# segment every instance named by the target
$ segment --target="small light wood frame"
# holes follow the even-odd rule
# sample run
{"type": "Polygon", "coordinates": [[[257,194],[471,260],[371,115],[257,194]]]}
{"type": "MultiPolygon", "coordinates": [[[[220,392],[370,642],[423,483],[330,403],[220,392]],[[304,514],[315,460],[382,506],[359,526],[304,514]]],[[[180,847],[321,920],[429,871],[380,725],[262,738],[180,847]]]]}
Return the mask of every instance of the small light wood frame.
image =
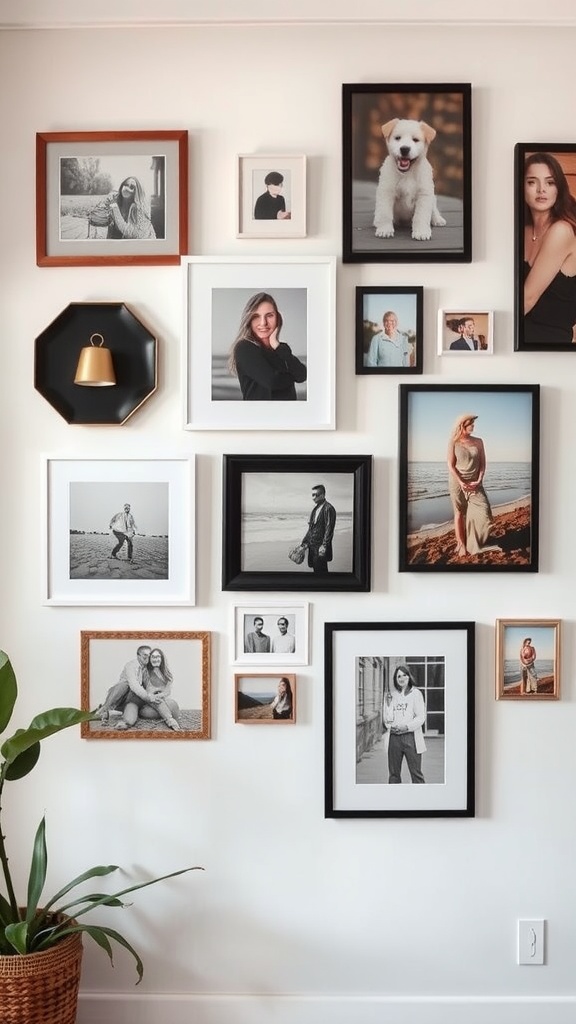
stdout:
{"type": "Polygon", "coordinates": [[[557,700],[560,696],[560,656],[561,620],[547,619],[496,619],[496,700],[542,701],[557,700]]]}
{"type": "Polygon", "coordinates": [[[235,722],[245,724],[287,725],[296,723],[296,675],[288,673],[258,673],[236,673],[234,677],[235,683],[235,722]],[[287,683],[292,695],[291,706],[281,713],[277,712],[274,705],[281,683],[287,683]]]}

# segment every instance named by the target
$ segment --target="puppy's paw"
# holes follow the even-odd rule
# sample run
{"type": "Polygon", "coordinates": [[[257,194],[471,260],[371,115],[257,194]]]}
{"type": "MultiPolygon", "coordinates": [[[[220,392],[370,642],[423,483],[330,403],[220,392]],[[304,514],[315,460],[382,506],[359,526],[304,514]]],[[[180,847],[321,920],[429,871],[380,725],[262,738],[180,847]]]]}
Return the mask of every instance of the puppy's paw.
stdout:
{"type": "Polygon", "coordinates": [[[413,223],[412,228],[412,238],[416,240],[429,240],[431,237],[431,227],[429,223],[423,224],[419,224],[413,223]]]}
{"type": "Polygon", "coordinates": [[[376,232],[375,230],[376,237],[386,238],[390,238],[394,237],[394,228],[392,224],[382,224],[384,225],[376,226],[376,232]]]}
{"type": "Polygon", "coordinates": [[[445,218],[438,213],[435,213],[432,218],[432,226],[446,226],[447,222],[445,218]]]}

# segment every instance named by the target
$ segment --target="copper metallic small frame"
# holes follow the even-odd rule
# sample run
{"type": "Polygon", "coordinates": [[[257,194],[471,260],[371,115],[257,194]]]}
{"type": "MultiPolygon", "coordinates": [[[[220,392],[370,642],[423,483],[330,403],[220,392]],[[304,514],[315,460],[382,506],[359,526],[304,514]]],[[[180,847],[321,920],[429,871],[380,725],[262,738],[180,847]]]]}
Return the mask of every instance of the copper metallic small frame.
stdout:
{"type": "Polygon", "coordinates": [[[269,724],[279,725],[294,724],[296,720],[296,675],[288,673],[252,673],[235,673],[235,722],[245,724],[269,724]],[[274,701],[278,694],[279,686],[283,681],[288,683],[291,693],[290,705],[285,712],[279,714],[274,707],[274,701]]]}
{"type": "MultiPolygon", "coordinates": [[[[210,633],[205,631],[187,632],[147,632],[141,631],[119,632],[81,631],[81,708],[85,710],[96,709],[98,719],[81,724],[81,736],[86,739],[138,740],[161,739],[203,740],[211,738],[210,708],[211,685],[210,674],[210,633]],[[178,728],[168,724],[152,704],[140,706],[135,724],[125,727],[123,708],[127,694],[120,695],[122,674],[125,666],[137,658],[137,651],[142,647],[161,650],[172,679],[170,697],[175,701],[178,709],[173,716],[178,728]],[[156,717],[143,717],[141,707],[151,708],[156,717]]],[[[143,675],[141,681],[144,688],[154,683],[143,675]]]]}
{"type": "Polygon", "coordinates": [[[560,658],[561,620],[547,619],[496,619],[496,700],[517,700],[531,702],[538,700],[557,700],[560,696],[560,658]]]}

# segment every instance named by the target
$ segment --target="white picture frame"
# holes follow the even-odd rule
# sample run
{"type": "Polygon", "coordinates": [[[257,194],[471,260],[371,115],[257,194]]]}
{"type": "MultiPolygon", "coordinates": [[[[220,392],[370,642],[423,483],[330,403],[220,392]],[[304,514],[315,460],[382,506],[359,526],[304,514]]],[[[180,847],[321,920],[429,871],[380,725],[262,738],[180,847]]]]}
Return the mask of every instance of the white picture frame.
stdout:
{"type": "Polygon", "coordinates": [[[285,238],[306,237],[306,157],[302,155],[273,154],[238,154],[237,160],[238,201],[237,238],[285,238]],[[272,176],[273,182],[265,181],[272,176]]]}
{"type": "Polygon", "coordinates": [[[79,458],[43,456],[44,539],[43,564],[43,603],[50,605],[119,605],[130,606],[193,605],[195,601],[195,467],[193,458],[180,456],[172,458],[79,458]],[[116,521],[116,534],[112,530],[112,518],[126,506],[135,521],[125,535],[116,521]]]}
{"type": "Polygon", "coordinates": [[[492,355],[494,350],[493,325],[493,310],[474,310],[476,308],[452,306],[445,309],[439,309],[438,316],[437,351],[438,355],[454,357],[464,356],[475,357],[482,357],[492,355]],[[465,331],[464,325],[460,329],[459,324],[463,325],[465,321],[473,321],[473,332],[470,343],[476,347],[470,348],[468,343],[462,339],[465,331]]]}
{"type": "Polygon", "coordinates": [[[231,644],[232,650],[232,664],[237,665],[280,666],[309,665],[309,602],[294,604],[288,602],[269,604],[262,602],[247,605],[235,605],[232,610],[231,644]],[[254,631],[254,621],[260,617],[263,621],[262,634],[268,638],[270,650],[256,651],[252,649],[255,645],[248,640],[249,634],[254,631]],[[283,641],[278,623],[281,618],[285,618],[288,624],[285,636],[293,638],[294,651],[274,650],[275,645],[277,648],[291,646],[283,641]]]}
{"type": "Polygon", "coordinates": [[[335,258],[324,256],[259,258],[185,257],[183,261],[185,296],[184,408],[185,430],[335,430],[335,258]],[[227,360],[240,324],[241,314],[248,300],[259,291],[273,295],[283,318],[281,340],[288,343],[294,355],[307,364],[307,380],[296,387],[297,401],[244,401],[237,378],[228,370],[227,360]]]}

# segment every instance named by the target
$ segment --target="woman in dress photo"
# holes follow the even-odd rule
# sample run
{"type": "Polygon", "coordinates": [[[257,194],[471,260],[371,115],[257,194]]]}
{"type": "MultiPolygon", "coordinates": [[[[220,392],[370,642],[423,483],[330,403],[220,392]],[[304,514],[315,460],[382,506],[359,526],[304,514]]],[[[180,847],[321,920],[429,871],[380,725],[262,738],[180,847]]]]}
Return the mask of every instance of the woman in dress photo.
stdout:
{"type": "Polygon", "coordinates": [[[297,401],[295,383],[303,383],[307,377],[307,368],[292,352],[288,344],[278,340],[283,323],[282,316],[272,295],[259,291],[249,299],[242,313],[240,325],[229,356],[228,365],[229,372],[238,379],[244,401],[297,401]]]}
{"type": "Polygon", "coordinates": [[[94,207],[90,214],[89,223],[95,226],[107,226],[106,238],[111,239],[155,239],[156,235],[150,216],[150,205],[140,181],[133,175],[122,181],[118,189],[110,193],[94,207]]]}
{"type": "Polygon", "coordinates": [[[383,716],[383,725],[386,730],[386,746],[389,775],[388,784],[401,784],[402,760],[406,760],[412,784],[425,784],[425,779],[421,767],[422,754],[427,750],[422,729],[426,719],[426,710],[424,698],[407,666],[398,664],[393,675],[392,688],[386,692],[384,699],[383,716]]]}
{"type": "Polygon", "coordinates": [[[524,343],[544,348],[548,345],[571,344],[575,342],[576,306],[576,199],[571,195],[565,174],[558,160],[549,153],[538,152],[527,157],[524,169],[524,343]]]}
{"type": "Polygon", "coordinates": [[[476,554],[487,550],[498,551],[498,545],[488,545],[493,520],[491,507],[482,483],[486,470],[486,456],[482,439],[473,433],[477,416],[468,413],[459,416],[453,428],[448,447],[447,459],[449,472],[449,490],[454,513],[454,527],[458,557],[464,557],[468,554],[476,554]]]}

